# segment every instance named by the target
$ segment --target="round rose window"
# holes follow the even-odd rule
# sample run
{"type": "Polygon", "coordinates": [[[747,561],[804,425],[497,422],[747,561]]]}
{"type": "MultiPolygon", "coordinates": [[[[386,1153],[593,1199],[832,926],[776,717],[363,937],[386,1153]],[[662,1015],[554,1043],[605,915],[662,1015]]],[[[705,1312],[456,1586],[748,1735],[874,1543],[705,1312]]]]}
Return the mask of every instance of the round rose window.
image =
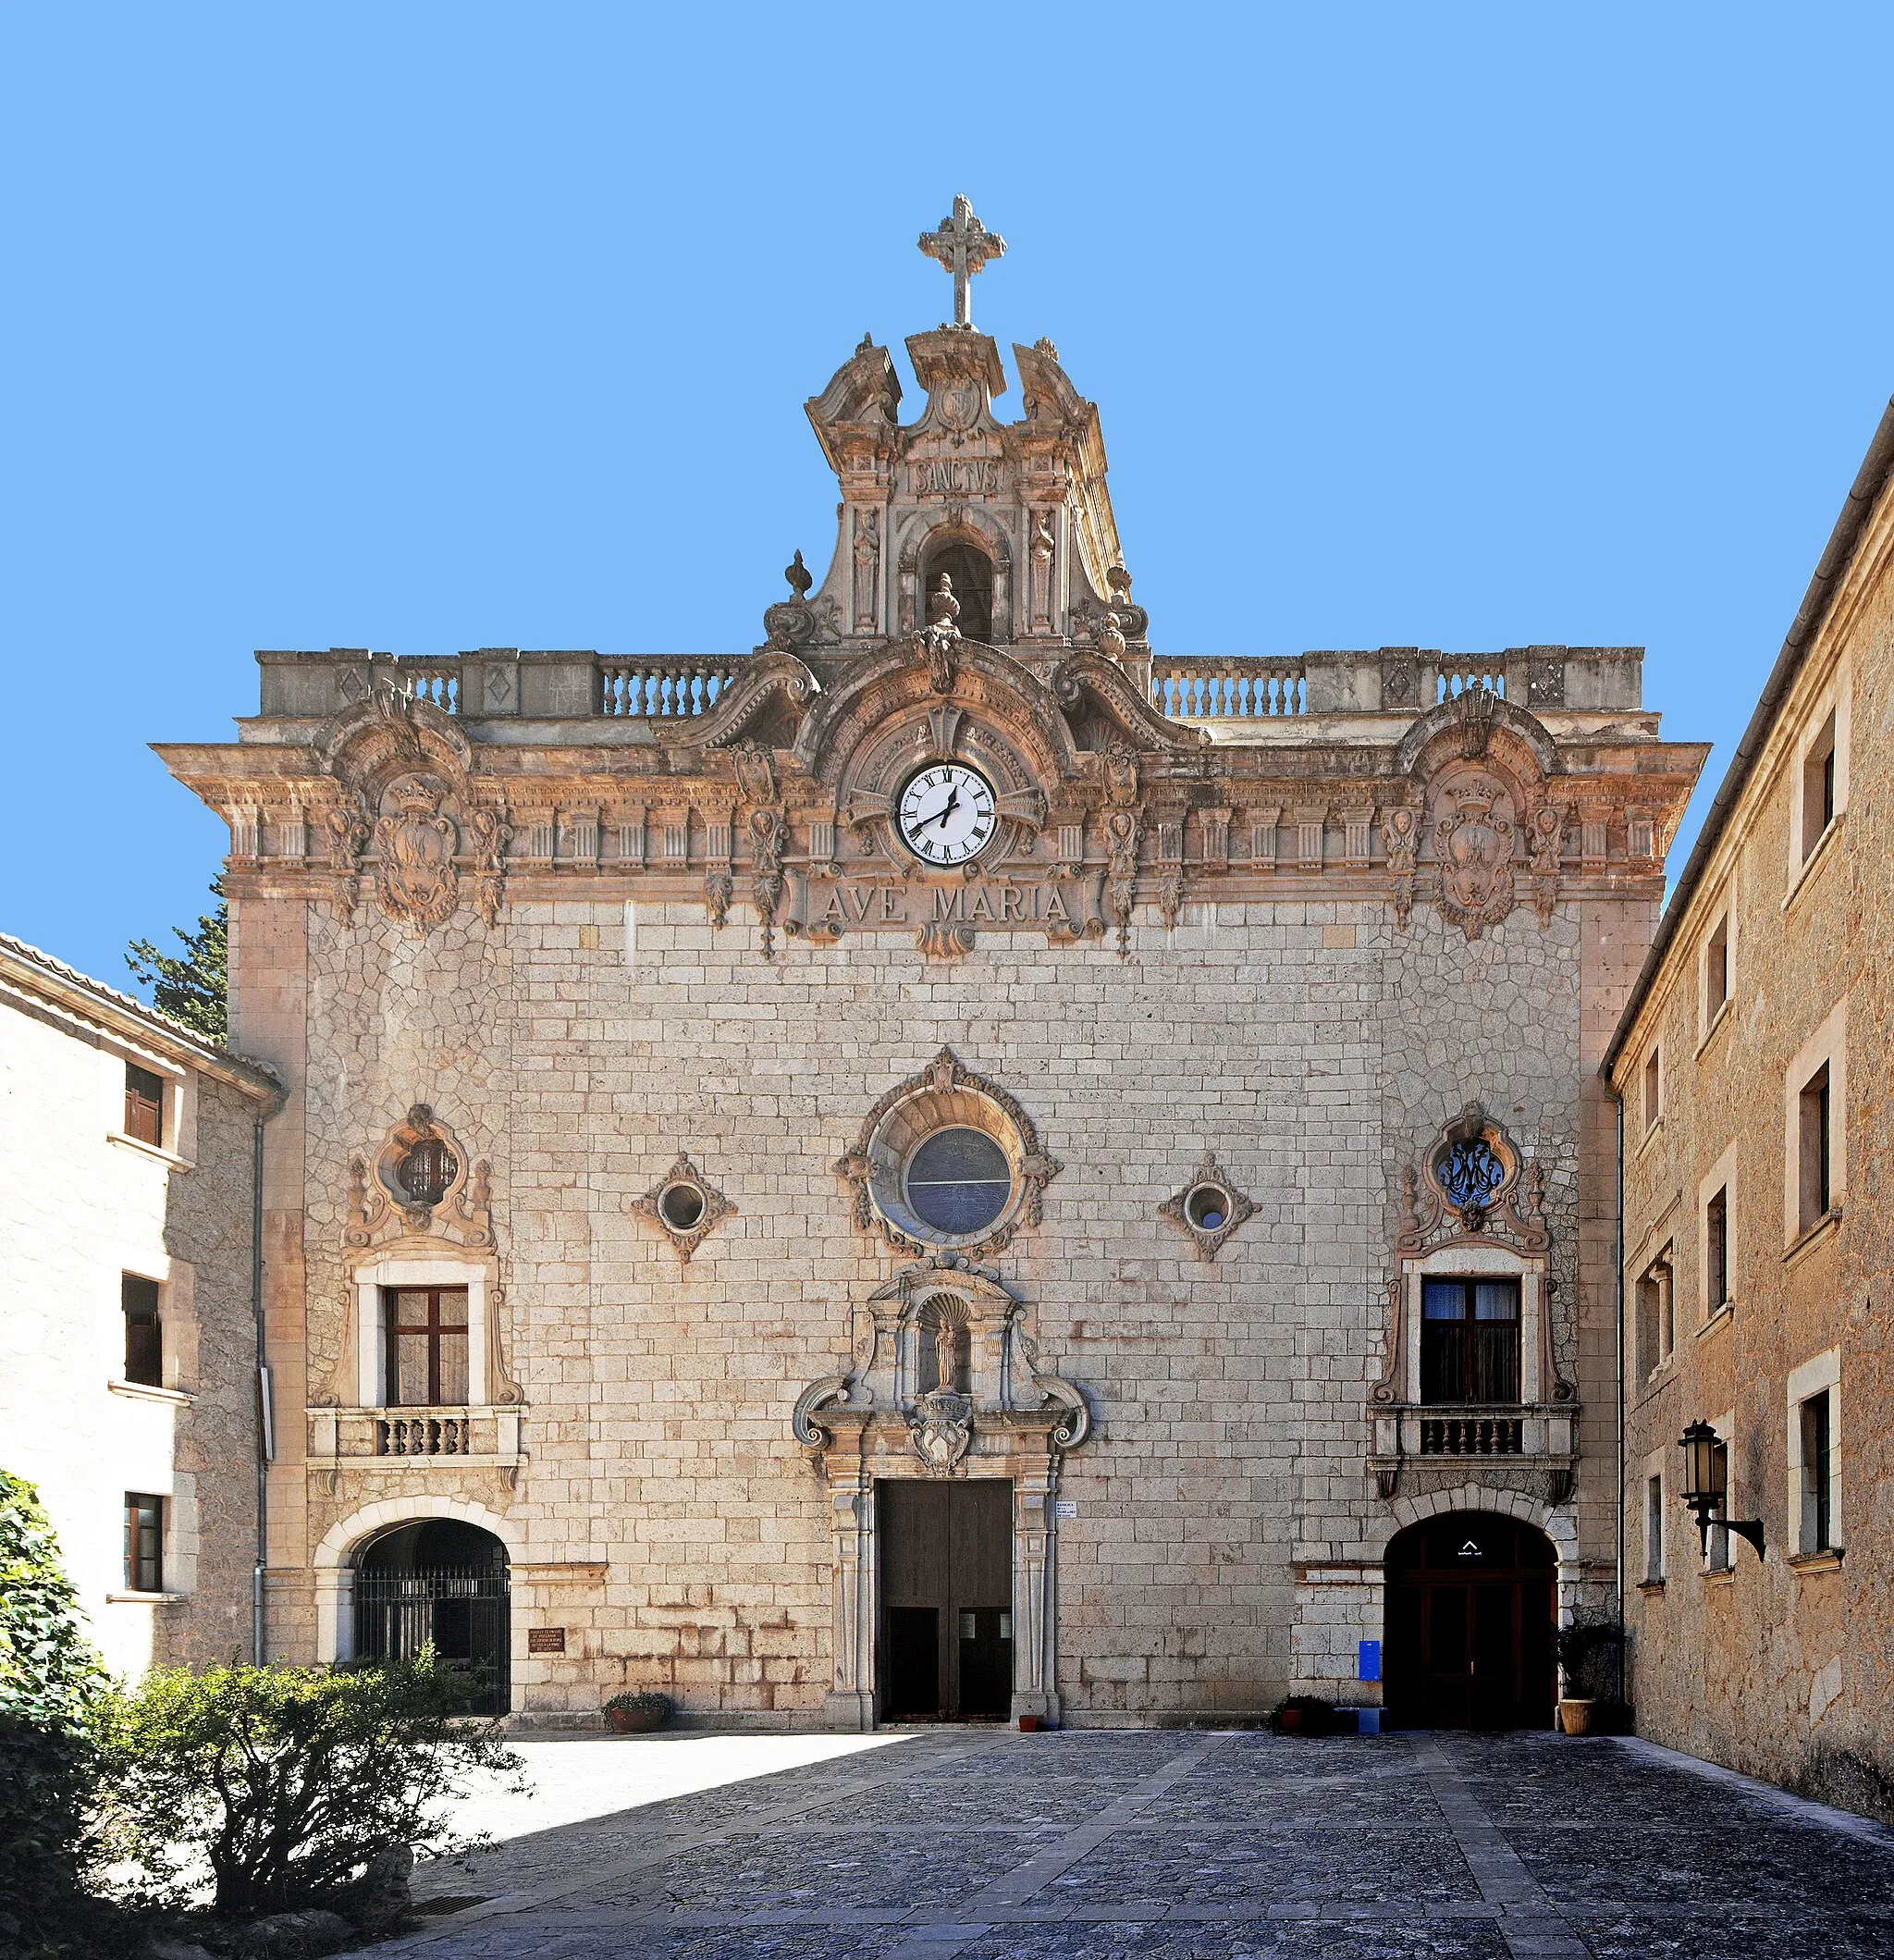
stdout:
{"type": "Polygon", "coordinates": [[[942,1234],[959,1237],[979,1232],[996,1221],[1006,1209],[1013,1193],[1013,1169],[1006,1153],[991,1136],[973,1128],[954,1127],[934,1131],[916,1147],[907,1163],[905,1182],[908,1203],[921,1221],[942,1234]]]}

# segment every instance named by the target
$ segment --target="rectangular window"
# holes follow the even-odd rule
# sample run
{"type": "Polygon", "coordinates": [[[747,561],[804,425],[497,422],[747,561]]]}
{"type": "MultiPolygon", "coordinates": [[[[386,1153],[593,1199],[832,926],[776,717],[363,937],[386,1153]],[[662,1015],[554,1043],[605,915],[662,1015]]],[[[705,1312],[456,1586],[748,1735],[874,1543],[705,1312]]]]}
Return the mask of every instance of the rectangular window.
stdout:
{"type": "Polygon", "coordinates": [[[163,1145],[164,1079],[157,1074],[130,1063],[126,1063],[124,1132],[126,1136],[154,1146],[163,1145]]]}
{"type": "Polygon", "coordinates": [[[125,1332],[124,1379],[128,1383],[162,1386],[162,1335],[157,1281],[128,1274],[121,1276],[121,1301],[125,1332]]]}
{"type": "Polygon", "coordinates": [[[464,1406],[468,1397],[467,1325],[468,1289],[461,1288],[387,1288],[383,1294],[386,1334],[387,1401],[389,1405],[464,1406]]]}
{"type": "Polygon", "coordinates": [[[1520,1292],[1518,1279],[1429,1278],[1423,1279],[1421,1346],[1421,1399],[1428,1403],[1518,1403],[1520,1393],[1520,1292]]]}
{"type": "Polygon", "coordinates": [[[1831,1207],[1832,1147],[1831,1143],[1830,1069],[1825,1062],[1802,1088],[1799,1097],[1799,1140],[1800,1182],[1799,1229],[1806,1231],[1825,1216],[1831,1207]]]}
{"type": "Polygon", "coordinates": [[[1640,1379],[1649,1377],[1670,1358],[1674,1346],[1674,1275],[1669,1247],[1636,1283],[1635,1299],[1637,1367],[1640,1379]]]}
{"type": "Polygon", "coordinates": [[[1728,999],[1730,988],[1728,944],[1728,919],[1727,914],[1716,922],[1705,948],[1704,962],[1704,1019],[1706,1029],[1728,999]]]}
{"type": "Polygon", "coordinates": [[[1662,1474],[1649,1477],[1647,1484],[1645,1515],[1645,1584],[1661,1583],[1665,1577],[1664,1556],[1664,1492],[1662,1474]]]}
{"type": "Polygon", "coordinates": [[[1724,1187],[1713,1194],[1706,1203],[1705,1220],[1706,1296],[1708,1312],[1713,1315],[1729,1303],[1728,1188],[1724,1187]]]}
{"type": "Polygon", "coordinates": [[[1836,761],[1837,726],[1835,710],[1831,709],[1804,756],[1802,782],[1802,853],[1804,863],[1811,857],[1836,814],[1836,761]]]}
{"type": "Polygon", "coordinates": [[[1656,1124],[1661,1114],[1661,1064],[1659,1048],[1654,1045],[1645,1061],[1642,1079],[1643,1093],[1643,1120],[1647,1131],[1656,1124]]]}
{"type": "Polygon", "coordinates": [[[1831,1414],[1829,1391],[1825,1390],[1803,1400],[1799,1406],[1802,1489],[1799,1550],[1809,1554],[1832,1547],[1831,1454],[1831,1414]]]}
{"type": "Polygon", "coordinates": [[[164,1498],[154,1495],[127,1492],[124,1500],[124,1568],[126,1590],[135,1592],[158,1593],[163,1591],[162,1550],[164,1498]]]}

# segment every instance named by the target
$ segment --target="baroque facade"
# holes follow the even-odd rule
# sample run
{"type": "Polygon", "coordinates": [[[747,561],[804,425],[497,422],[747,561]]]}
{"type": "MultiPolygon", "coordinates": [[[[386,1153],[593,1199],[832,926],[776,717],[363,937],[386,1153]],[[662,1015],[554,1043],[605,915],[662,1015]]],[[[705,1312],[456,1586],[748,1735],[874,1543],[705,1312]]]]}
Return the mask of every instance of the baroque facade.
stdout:
{"type": "Polygon", "coordinates": [[[841,492],[837,545],[819,586],[797,552],[752,652],[705,660],[499,650],[411,659],[348,650],[261,654],[263,703],[236,743],[161,747],[171,771],[229,820],[233,1042],[282,1071],[289,1097],[266,1148],[267,1336],[279,1403],[271,1490],[271,1651],[316,1658],[411,1639],[414,1592],[472,1587],[460,1626],[521,1720],[570,1720],[626,1685],[669,1687],[703,1717],[843,1726],[939,1711],[1102,1722],[1257,1711],[1295,1689],[1377,1705],[1385,1622],[1389,1699],[1479,1720],[1447,1622],[1472,1596],[1420,1542],[1445,1535],[1508,1604],[1505,1717],[1544,1719],[1549,1617],[1608,1602],[1615,1577],[1615,1128],[1597,1063],[1655,925],[1666,846],[1705,751],[1664,741],[1641,696],[1641,650],[1540,646],[1454,659],[1413,647],[1274,659],[1159,658],[1123,562],[1098,415],[1044,340],[1012,349],[1023,413],[1004,421],[1000,349],[970,324],[966,277],[1001,248],[961,202],[923,245],[956,272],[956,321],[905,342],[925,403],[908,423],[892,354],[867,339],[806,408],[841,492]]]}
{"type": "Polygon", "coordinates": [[[1888,973],[1894,948],[1888,868],[1894,855],[1894,406],[1888,411],[1687,867],[1606,1059],[1625,1130],[1626,1536],[1633,1689],[1641,1731],[1704,1757],[1855,1806],[1894,1817],[1894,1683],[1887,1629],[1894,1622],[1894,1573],[1886,1552],[1888,1494],[1894,1491],[1894,1381],[1886,1330],[1894,1263],[1886,1091],[1894,1059],[1888,973]],[[1684,1505],[1682,1433],[1697,1422],[1714,1429],[1726,1495],[1702,1532],[1684,1505]]]}
{"type": "Polygon", "coordinates": [[[252,1650],[258,1595],[259,1411],[252,1224],[257,1129],[276,1105],[272,1077],[20,941],[0,935],[0,1263],[9,1306],[0,1338],[0,1466],[39,1487],[95,1643],[113,1671],[134,1677],[154,1664],[209,1663],[252,1650]]]}

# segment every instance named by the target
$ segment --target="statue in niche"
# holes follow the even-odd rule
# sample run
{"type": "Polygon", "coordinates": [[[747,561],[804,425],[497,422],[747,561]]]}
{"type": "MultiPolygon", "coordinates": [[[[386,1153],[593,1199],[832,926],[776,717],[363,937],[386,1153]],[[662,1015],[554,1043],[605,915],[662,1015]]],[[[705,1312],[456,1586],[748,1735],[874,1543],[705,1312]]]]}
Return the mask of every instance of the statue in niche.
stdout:
{"type": "Polygon", "coordinates": [[[1055,548],[1055,537],[1049,512],[1040,512],[1034,522],[1030,546],[1030,607],[1033,631],[1049,632],[1051,623],[1051,574],[1055,548]]]}
{"type": "Polygon", "coordinates": [[[854,598],[855,624],[858,630],[872,631],[876,622],[880,544],[878,517],[873,511],[858,512],[854,546],[855,572],[854,598]]]}

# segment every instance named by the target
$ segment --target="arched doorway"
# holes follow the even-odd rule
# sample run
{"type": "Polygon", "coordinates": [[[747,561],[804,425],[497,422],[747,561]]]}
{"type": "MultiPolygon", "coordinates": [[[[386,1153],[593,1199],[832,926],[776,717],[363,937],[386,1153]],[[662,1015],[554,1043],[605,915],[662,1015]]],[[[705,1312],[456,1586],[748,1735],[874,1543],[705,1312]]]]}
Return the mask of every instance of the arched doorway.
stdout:
{"type": "Polygon", "coordinates": [[[1493,1729],[1550,1726],[1555,1696],[1556,1553],[1543,1533],[1513,1518],[1483,1512],[1448,1512],[1398,1533],[1387,1548],[1384,1671],[1387,1718],[1393,1726],[1493,1729]]]}
{"type": "Polygon", "coordinates": [[[510,1568],[501,1540],[481,1527],[454,1519],[428,1519],[402,1524],[374,1539],[358,1557],[354,1585],[354,1653],[358,1658],[406,1658],[431,1642],[439,1657],[465,1675],[467,1713],[503,1714],[510,1709],[510,1568]]]}
{"type": "Polygon", "coordinates": [[[941,573],[951,576],[953,595],[961,608],[955,623],[965,637],[990,645],[992,639],[994,569],[991,559],[976,545],[957,540],[940,545],[929,554],[923,587],[924,598],[934,592],[941,573]]]}

